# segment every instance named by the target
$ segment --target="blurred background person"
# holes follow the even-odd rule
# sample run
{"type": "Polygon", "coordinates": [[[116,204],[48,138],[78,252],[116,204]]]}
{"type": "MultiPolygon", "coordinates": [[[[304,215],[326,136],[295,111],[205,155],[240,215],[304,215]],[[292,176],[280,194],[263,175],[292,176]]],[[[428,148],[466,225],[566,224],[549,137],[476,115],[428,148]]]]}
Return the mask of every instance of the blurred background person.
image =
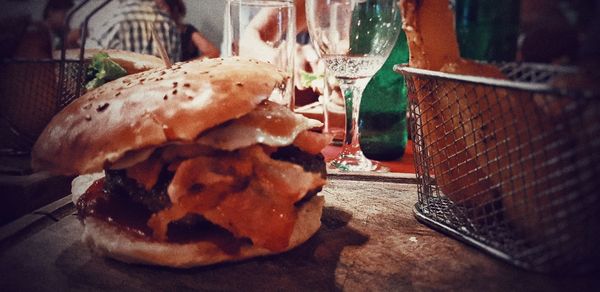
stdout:
{"type": "Polygon", "coordinates": [[[86,44],[86,48],[120,49],[145,54],[160,56],[158,44],[154,40],[152,34],[152,29],[165,48],[168,55],[172,62],[180,61],[181,41],[181,37],[175,20],[164,10],[159,7],[163,0],[118,0],[118,4],[106,16],[100,24],[88,27],[89,32],[86,44]]]}
{"type": "Polygon", "coordinates": [[[6,45],[12,47],[2,52],[2,57],[7,57],[31,59],[49,59],[52,55],[52,50],[60,48],[60,36],[69,29],[65,24],[65,19],[68,12],[74,5],[73,0],[50,0],[45,3],[41,21],[31,21],[30,16],[12,18],[5,21],[2,26],[2,30],[7,34],[13,35],[4,41],[6,45]]]}
{"type": "Polygon", "coordinates": [[[52,45],[52,49],[59,49],[61,45],[60,39],[63,34],[68,33],[70,29],[65,22],[68,13],[74,6],[73,0],[49,0],[46,5],[43,12],[43,20],[50,32],[52,45]]]}
{"type": "Polygon", "coordinates": [[[192,25],[188,23],[184,23],[184,18],[187,12],[185,4],[182,0],[159,0],[157,2],[160,8],[168,12],[177,25],[177,27],[181,37],[181,61],[185,61],[200,58],[214,58],[220,55],[219,49],[214,45],[200,32],[192,25]]]}

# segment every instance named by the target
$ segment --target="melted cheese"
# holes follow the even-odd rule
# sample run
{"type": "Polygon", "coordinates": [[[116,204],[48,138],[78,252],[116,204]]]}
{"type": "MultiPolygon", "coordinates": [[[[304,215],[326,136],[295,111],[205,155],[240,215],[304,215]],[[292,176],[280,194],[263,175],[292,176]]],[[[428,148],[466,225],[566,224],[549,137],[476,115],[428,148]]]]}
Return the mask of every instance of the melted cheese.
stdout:
{"type": "Polygon", "coordinates": [[[324,185],[325,181],[319,174],[306,172],[297,164],[271,159],[262,146],[256,145],[217,156],[202,156],[182,162],[177,169],[173,180],[169,188],[169,194],[173,201],[172,206],[153,215],[147,224],[154,230],[154,236],[162,240],[166,239],[168,224],[182,218],[189,213],[200,214],[210,221],[228,230],[238,238],[248,237],[256,245],[275,251],[284,250],[287,246],[297,218],[297,211],[294,204],[309,191],[324,185]]]}

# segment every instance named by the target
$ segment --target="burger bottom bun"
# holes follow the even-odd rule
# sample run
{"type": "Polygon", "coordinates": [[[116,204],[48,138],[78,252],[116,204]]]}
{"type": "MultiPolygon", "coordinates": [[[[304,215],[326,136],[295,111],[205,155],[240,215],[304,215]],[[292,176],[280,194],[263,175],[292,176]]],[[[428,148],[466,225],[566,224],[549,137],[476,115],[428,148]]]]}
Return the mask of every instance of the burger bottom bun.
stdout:
{"type": "MultiPolygon", "coordinates": [[[[212,242],[198,242],[182,244],[159,242],[151,242],[135,237],[104,221],[93,217],[88,217],[83,220],[84,229],[82,240],[96,253],[128,263],[136,263],[156,265],[180,268],[187,268],[241,260],[261,256],[280,253],[251,245],[243,245],[237,254],[228,254],[212,242]]],[[[320,228],[322,211],[324,200],[322,196],[316,196],[302,204],[298,210],[298,217],[287,248],[282,252],[292,249],[309,239],[320,228]]],[[[82,190],[88,189],[80,186],[74,180],[73,187],[82,190]]],[[[92,183],[92,179],[84,179],[79,182],[92,183]]],[[[73,197],[79,197],[80,194],[73,193],[73,197]]]]}

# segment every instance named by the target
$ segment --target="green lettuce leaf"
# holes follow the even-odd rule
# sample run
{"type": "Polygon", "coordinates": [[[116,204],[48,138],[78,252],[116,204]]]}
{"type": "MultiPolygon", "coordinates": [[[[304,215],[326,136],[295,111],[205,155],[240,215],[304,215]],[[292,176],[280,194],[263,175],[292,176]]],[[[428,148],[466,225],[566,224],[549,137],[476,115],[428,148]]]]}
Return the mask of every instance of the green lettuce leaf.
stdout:
{"type": "Polygon", "coordinates": [[[104,52],[100,52],[93,56],[90,64],[87,69],[86,74],[86,83],[85,87],[89,90],[96,88],[108,82],[119,78],[127,75],[126,70],[117,63],[110,59],[109,55],[104,52]]]}
{"type": "Polygon", "coordinates": [[[324,78],[324,74],[320,74],[307,72],[301,69],[300,74],[300,81],[301,85],[305,88],[313,88],[314,86],[314,82],[320,81],[324,78]]]}

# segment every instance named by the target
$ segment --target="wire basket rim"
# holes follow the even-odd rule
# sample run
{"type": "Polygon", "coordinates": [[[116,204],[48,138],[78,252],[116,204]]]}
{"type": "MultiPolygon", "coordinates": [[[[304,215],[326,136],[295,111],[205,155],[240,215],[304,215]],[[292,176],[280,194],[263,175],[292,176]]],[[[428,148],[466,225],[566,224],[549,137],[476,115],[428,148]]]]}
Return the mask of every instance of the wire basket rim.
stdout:
{"type": "MultiPolygon", "coordinates": [[[[453,81],[464,82],[486,86],[490,86],[527,91],[546,94],[550,94],[567,95],[582,98],[597,98],[599,94],[595,94],[592,90],[580,89],[582,90],[575,90],[571,88],[557,88],[545,83],[541,83],[518,81],[507,80],[471,75],[463,75],[411,67],[407,64],[397,64],[393,67],[395,72],[401,74],[405,77],[411,77],[415,76],[420,77],[441,79],[453,81]]],[[[576,67],[562,66],[555,66],[531,63],[503,63],[506,64],[525,64],[549,68],[559,69],[558,73],[569,74],[573,74],[577,73],[576,67]]]]}

